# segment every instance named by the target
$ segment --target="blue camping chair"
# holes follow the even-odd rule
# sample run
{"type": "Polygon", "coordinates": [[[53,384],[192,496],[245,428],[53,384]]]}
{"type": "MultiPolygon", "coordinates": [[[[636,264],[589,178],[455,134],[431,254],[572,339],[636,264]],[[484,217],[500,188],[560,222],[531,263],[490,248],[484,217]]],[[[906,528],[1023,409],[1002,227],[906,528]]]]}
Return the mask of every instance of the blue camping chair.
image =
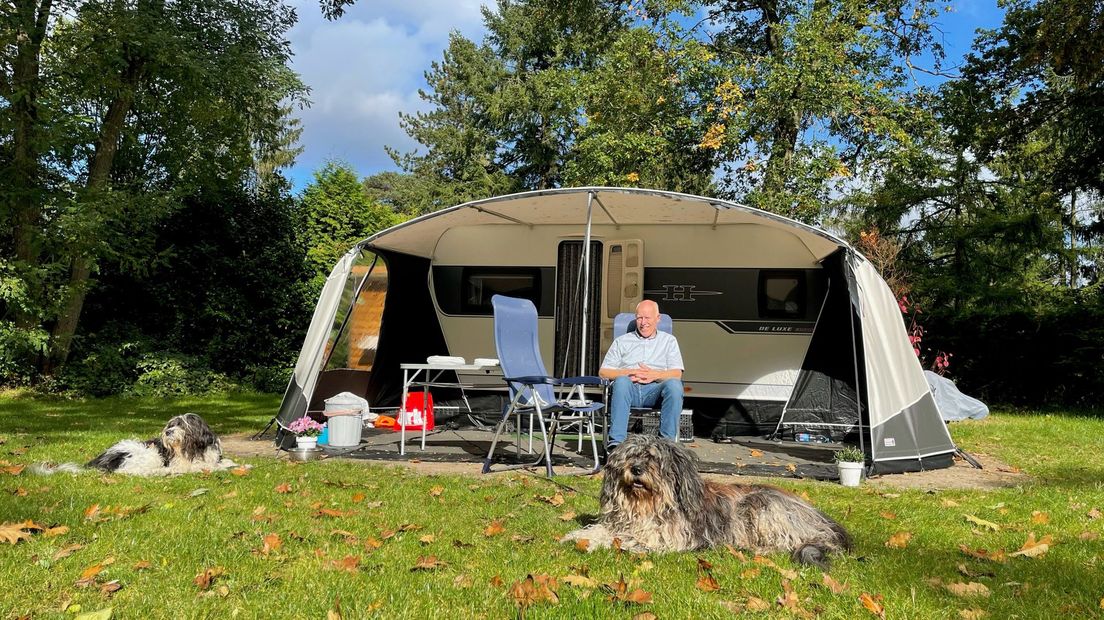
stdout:
{"type": "MultiPolygon", "coordinates": [[[[624,334],[636,331],[636,317],[635,313],[627,312],[616,314],[613,321],[613,335],[615,339],[624,334]]],[[[673,334],[673,321],[670,315],[660,313],[657,330],[673,334]]],[[[658,414],[659,409],[653,408],[632,408],[630,413],[645,413],[650,412],[658,414]]],[[[605,400],[608,402],[608,393],[605,400]]],[[[608,438],[608,431],[606,435],[608,438]]]]}
{"type": "Polygon", "coordinates": [[[563,422],[583,420],[591,437],[595,473],[599,468],[598,449],[593,415],[605,406],[601,403],[560,399],[555,393],[554,388],[591,385],[603,387],[606,382],[598,377],[555,378],[548,375],[541,357],[538,340],[538,315],[535,307],[530,300],[494,295],[492,299],[496,351],[509,392],[510,401],[496,427],[494,436],[483,467],[483,474],[490,471],[498,440],[511,416],[528,414],[536,417],[544,444],[543,454],[534,461],[510,467],[530,467],[545,462],[547,475],[552,477],[552,450],[559,424],[563,422]]]}

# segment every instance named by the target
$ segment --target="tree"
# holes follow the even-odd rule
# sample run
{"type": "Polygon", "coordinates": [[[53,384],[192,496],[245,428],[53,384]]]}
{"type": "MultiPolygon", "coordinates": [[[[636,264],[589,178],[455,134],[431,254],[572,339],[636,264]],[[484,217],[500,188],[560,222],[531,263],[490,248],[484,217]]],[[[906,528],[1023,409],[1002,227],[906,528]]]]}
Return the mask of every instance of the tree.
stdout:
{"type": "Polygon", "coordinates": [[[313,274],[313,285],[317,293],[335,263],[353,244],[370,235],[398,223],[400,219],[390,207],[370,199],[364,187],[349,163],[330,161],[314,174],[314,181],[303,191],[299,207],[308,264],[313,274]]]}

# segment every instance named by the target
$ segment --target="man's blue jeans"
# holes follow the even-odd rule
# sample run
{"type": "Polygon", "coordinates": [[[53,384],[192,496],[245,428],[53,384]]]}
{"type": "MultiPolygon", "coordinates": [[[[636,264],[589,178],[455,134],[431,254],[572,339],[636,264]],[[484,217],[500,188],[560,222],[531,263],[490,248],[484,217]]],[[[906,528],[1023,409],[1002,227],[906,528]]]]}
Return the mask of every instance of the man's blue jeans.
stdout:
{"type": "Polygon", "coordinates": [[[630,409],[635,408],[653,408],[657,402],[661,402],[660,427],[660,436],[677,441],[679,419],[683,406],[683,382],[679,379],[667,379],[646,384],[634,383],[628,376],[620,376],[613,381],[610,394],[609,410],[611,422],[607,444],[611,446],[619,444],[626,439],[630,409]]]}

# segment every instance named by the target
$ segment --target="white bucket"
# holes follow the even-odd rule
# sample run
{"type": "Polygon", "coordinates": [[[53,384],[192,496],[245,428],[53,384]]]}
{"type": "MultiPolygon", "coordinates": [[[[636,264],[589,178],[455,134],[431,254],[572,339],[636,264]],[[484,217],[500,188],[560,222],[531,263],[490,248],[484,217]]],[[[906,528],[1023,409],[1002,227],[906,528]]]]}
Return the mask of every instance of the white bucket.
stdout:
{"type": "Polygon", "coordinates": [[[359,410],[351,409],[342,410],[326,411],[328,431],[328,445],[332,447],[352,447],[360,444],[363,426],[362,415],[359,410]]]}
{"type": "Polygon", "coordinates": [[[352,447],[360,444],[363,427],[363,412],[368,411],[368,401],[350,392],[343,392],[325,400],[324,414],[328,420],[328,445],[332,447],[352,447]]]}
{"type": "Polygon", "coordinates": [[[848,487],[858,487],[860,484],[864,467],[864,463],[854,462],[837,462],[840,481],[841,485],[848,487]]]}

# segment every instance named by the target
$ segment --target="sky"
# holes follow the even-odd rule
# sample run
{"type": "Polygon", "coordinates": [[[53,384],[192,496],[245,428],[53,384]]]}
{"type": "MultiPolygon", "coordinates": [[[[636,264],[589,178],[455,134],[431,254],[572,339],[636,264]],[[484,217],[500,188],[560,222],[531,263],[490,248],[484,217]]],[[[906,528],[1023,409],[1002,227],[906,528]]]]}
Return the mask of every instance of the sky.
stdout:
{"type": "MultiPolygon", "coordinates": [[[[359,0],[337,21],[324,20],[316,0],[294,0],[300,21],[289,34],[293,55],[293,67],[310,88],[311,106],[298,112],[303,130],[300,143],[304,150],[288,173],[297,192],[311,182],[314,172],[330,159],[348,162],[361,177],[397,168],[385,151],[387,146],[406,153],[418,147],[400,127],[399,112],[412,113],[428,109],[417,93],[425,85],[424,74],[434,61],[440,61],[450,33],[455,31],[472,40],[481,41],[485,33],[482,22],[481,0],[359,0]]],[[[953,71],[970,49],[976,29],[998,27],[1002,13],[994,0],[955,0],[950,11],[937,20],[947,55],[945,70],[953,71]]]]}

